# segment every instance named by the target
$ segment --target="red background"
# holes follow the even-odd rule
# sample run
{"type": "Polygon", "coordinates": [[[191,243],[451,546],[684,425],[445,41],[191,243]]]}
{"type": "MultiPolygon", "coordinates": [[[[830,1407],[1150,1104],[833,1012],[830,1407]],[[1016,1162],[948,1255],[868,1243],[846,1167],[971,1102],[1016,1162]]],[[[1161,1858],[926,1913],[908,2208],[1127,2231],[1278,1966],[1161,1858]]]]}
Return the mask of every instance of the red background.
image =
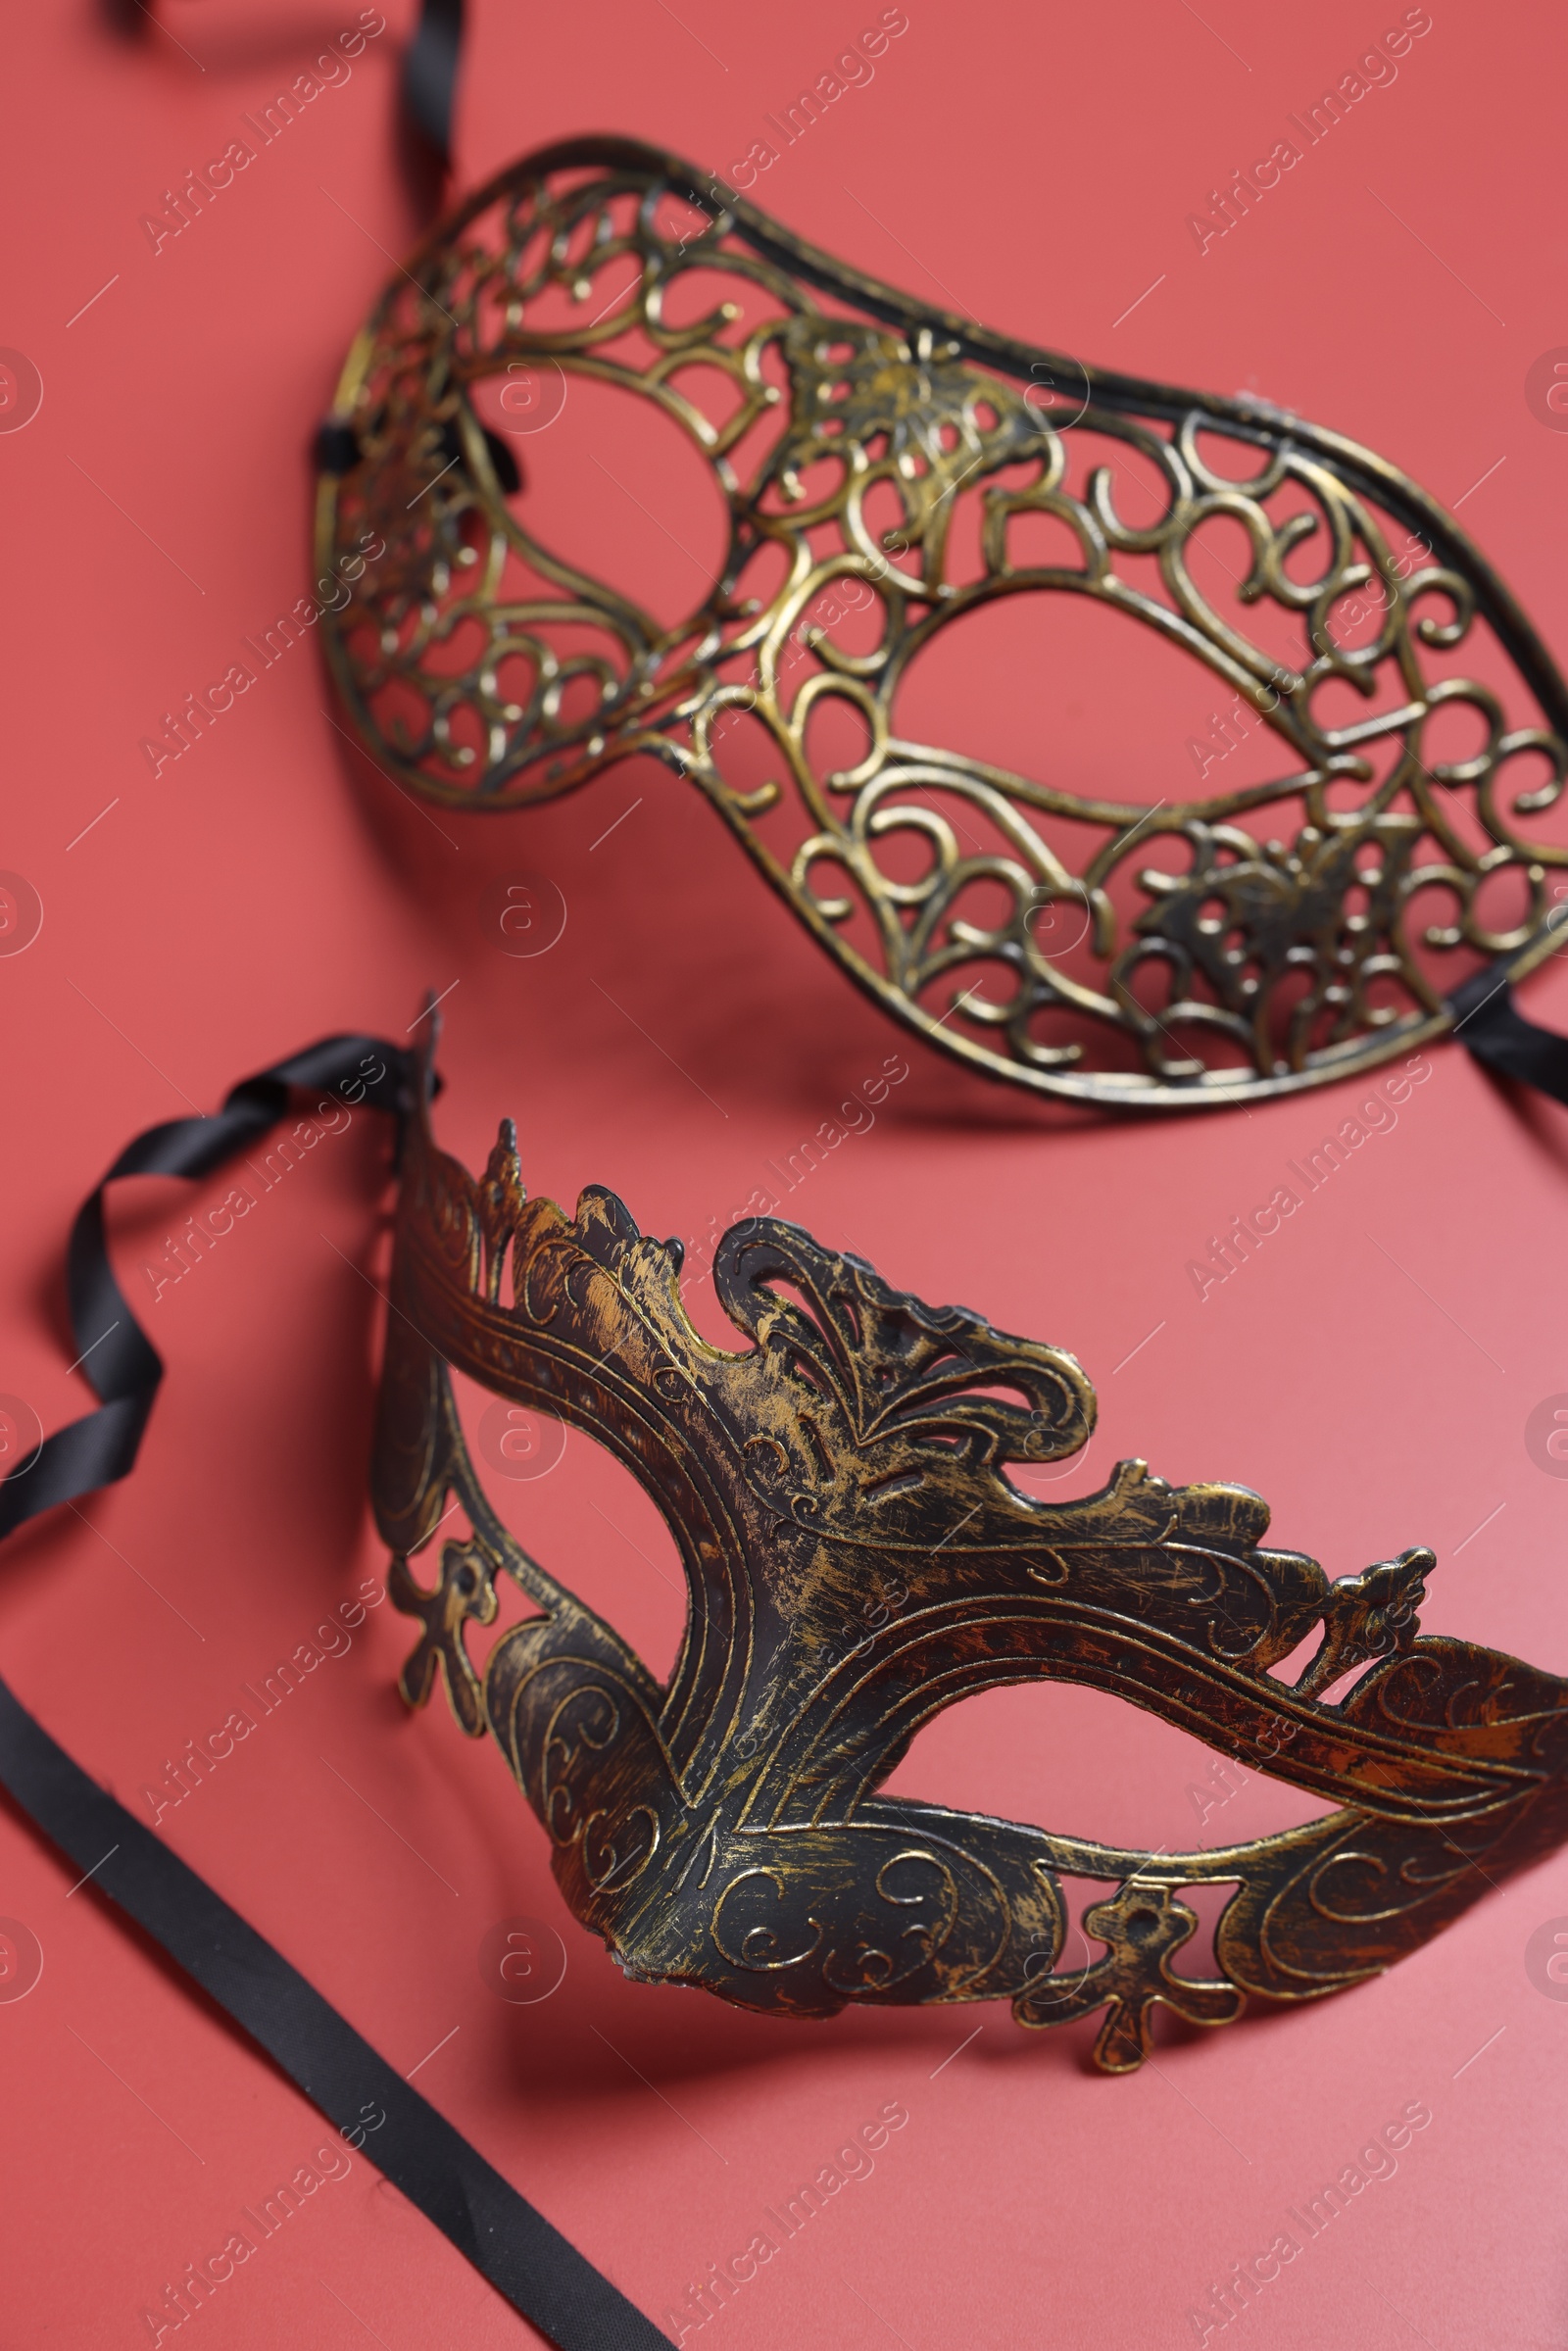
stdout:
{"type": "MultiPolygon", "coordinates": [[[[393,77],[408,10],[196,225],[154,255],[138,220],[356,12],[214,0],[118,19],[73,4],[14,12],[0,170],[14,233],[0,336],[42,371],[42,412],[0,445],[8,721],[0,857],[43,898],[39,939],[0,967],[7,1070],[0,1382],[54,1427],[89,1400],[65,1347],[58,1266],[71,1208],[127,1135],[336,1026],[403,1036],[425,983],[447,990],[442,1136],[476,1165],[503,1110],[516,1113],[529,1185],[569,1202],[589,1179],[619,1189],[646,1229],[700,1239],[902,1042],[838,978],[682,787],[641,764],[522,818],[428,822],[333,733],[316,651],[301,647],[195,753],[152,779],[137,743],[308,584],[309,442],[355,324],[418,224],[391,137],[393,77]],[[482,925],[486,890],[522,867],[550,876],[569,909],[560,946],[531,963],[495,953],[482,925]]],[[[1088,2072],[1090,2028],[1029,2035],[1001,2009],[866,2013],[790,2028],[624,1981],[558,1902],[541,1834],[492,1753],[392,1694],[410,1630],[385,1606],[161,1829],[406,2072],[443,2040],[418,2085],[657,2320],[889,2099],[910,2122],[713,2324],[740,2347],[1192,2341],[1187,2312],[1412,2099],[1435,2120],[1248,2316],[1269,2345],[1555,2343],[1565,2293],[1563,2009],[1526,1978],[1526,1940],[1568,1906],[1568,1857],[1511,1884],[1383,1982],[1309,2009],[1165,2040],[1137,2079],[1088,2072]],[[505,2007],[478,1981],[480,1937],[513,1912],[555,1923],[570,1964],[548,2002],[505,2007]]],[[[1529,364],[1568,336],[1561,293],[1561,13],[1436,0],[1432,32],[1237,231],[1200,256],[1183,220],[1384,29],[1372,0],[1329,0],[1306,17],[1239,0],[1073,12],[910,0],[908,33],[754,191],[782,220],[870,270],[1026,336],[1173,381],[1253,388],[1393,456],[1462,513],[1560,654],[1568,639],[1560,544],[1568,446],[1526,407],[1529,364]]],[[[1425,1621],[1568,1671],[1561,1544],[1568,1491],[1526,1455],[1529,1411],[1568,1383],[1560,1305],[1568,1249],[1568,1122],[1549,1106],[1522,1116],[1451,1047],[1400,1115],[1252,1266],[1200,1304],[1183,1264],[1353,1105],[1345,1092],[1203,1119],[1107,1126],[1020,1103],[910,1048],[911,1075],[786,1211],[911,1289],[1073,1347],[1101,1387],[1102,1425],[1082,1485],[1134,1452],[1173,1479],[1237,1477],[1271,1497],[1275,1535],[1346,1574],[1419,1541],[1441,1555],[1425,1621]]],[[[15,1541],[0,1574],[0,1658],[24,1700],[126,1803],[382,1562],[363,1500],[376,1302],[364,1281],[380,1141],[367,1119],[315,1153],[149,1320],[171,1368],[134,1481],[15,1541]]],[[[6,2343],[101,2347],[149,2339],[137,2312],[332,2133],[12,1817],[0,1813],[0,1902],[44,1947],[38,1988],[0,2010],[6,2343]]],[[[846,0],[744,11],[617,0],[592,12],[479,6],[463,85],[459,180],[467,185],[531,144],[589,127],[636,132],[722,171],[861,24],[846,0]]],[[[209,2344],[512,2344],[527,2330],[360,2157],[224,2287],[202,2321],[209,2344]]],[[[1192,1840],[1206,1752],[1108,1698],[1037,1687],[956,1709],[920,1739],[899,1786],[1131,1843],[1192,1840]]],[[[662,1663],[678,1634],[667,1539],[629,1480],[575,1440],[556,1472],[502,1496],[528,1543],[662,1663]]],[[[1107,630],[1070,677],[1044,653],[1003,715],[1117,740],[1127,647],[1107,630]]],[[[143,1185],[116,1212],[125,1280],[195,1201],[182,1187],[143,1185]]],[[[1238,1837],[1311,1809],[1254,1782],[1222,1816],[1238,1837]]],[[[1537,1015],[1568,1022],[1568,978],[1552,967],[1525,992],[1537,1015]]]]}

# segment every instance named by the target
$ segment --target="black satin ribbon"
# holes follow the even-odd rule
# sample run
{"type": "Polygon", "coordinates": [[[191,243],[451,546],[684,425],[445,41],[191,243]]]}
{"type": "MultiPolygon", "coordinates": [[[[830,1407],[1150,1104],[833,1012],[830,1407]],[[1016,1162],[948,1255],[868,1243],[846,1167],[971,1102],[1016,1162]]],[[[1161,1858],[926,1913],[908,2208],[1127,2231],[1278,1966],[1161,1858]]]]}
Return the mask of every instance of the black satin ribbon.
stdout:
{"type": "MultiPolygon", "coordinates": [[[[297,1971],[143,1824],[96,1785],[0,1682],[0,1785],[35,1827],[154,1940],[276,2064],[335,2128],[364,2144],[366,2111],[382,2110],[371,2160],[510,2303],[562,2351],[670,2351],[669,2340],[398,2075],[297,1971]]],[[[307,1089],[406,1117],[415,1081],[414,1059],[404,1050],[367,1036],[335,1036],[239,1083],[217,1114],[168,1122],[143,1132],[121,1153],[74,1220],[68,1257],[69,1303],[78,1362],[101,1400],[99,1408],[57,1432],[0,1485],[0,1538],[51,1507],[123,1478],[133,1465],[164,1371],[163,1361],[131,1312],[108,1260],[103,1204],[107,1184],[137,1173],[203,1178],[261,1140],[286,1111],[293,1089],[307,1089]]]]}
{"type": "Polygon", "coordinates": [[[76,1213],[68,1249],[68,1297],[77,1363],[100,1400],[100,1408],[59,1430],[0,1484],[0,1540],[44,1510],[125,1477],[133,1465],[164,1371],[163,1360],[135,1319],[113,1272],[105,1243],[103,1204],[106,1186],[131,1174],[202,1178],[255,1144],[279,1120],[295,1088],[337,1093],[340,1099],[401,1115],[412,1077],[412,1058],[404,1050],[365,1036],[340,1035],[326,1039],[233,1087],[218,1114],[175,1120],[148,1129],[128,1144],[76,1213]]]}
{"type": "Polygon", "coordinates": [[[364,2145],[367,2113],[379,2108],[385,2118],[366,2151],[377,2167],[526,2320],[563,2351],[669,2351],[669,2341],[346,2022],[301,1974],[145,1826],[94,1784],[0,1682],[0,1782],[36,1826],[247,2033],[340,2131],[364,2145]]]}
{"type": "Polygon", "coordinates": [[[1488,968],[1476,973],[1446,1001],[1454,1018],[1454,1032],[1480,1062],[1497,1073],[1530,1085],[1562,1103],[1568,1104],[1568,1039],[1526,1019],[1515,1007],[1509,983],[1488,968]]]}
{"type": "Polygon", "coordinates": [[[464,27],[464,0],[423,0],[419,22],[405,56],[402,83],[405,112],[435,152],[443,166],[450,169],[453,113],[464,27]]]}

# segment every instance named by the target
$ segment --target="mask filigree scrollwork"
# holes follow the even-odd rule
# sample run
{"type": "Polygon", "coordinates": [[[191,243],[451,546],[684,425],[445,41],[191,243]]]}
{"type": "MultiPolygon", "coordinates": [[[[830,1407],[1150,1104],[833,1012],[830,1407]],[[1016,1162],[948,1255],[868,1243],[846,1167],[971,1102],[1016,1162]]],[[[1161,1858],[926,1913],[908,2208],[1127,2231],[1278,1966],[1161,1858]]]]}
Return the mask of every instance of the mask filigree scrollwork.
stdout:
{"type": "Polygon", "coordinates": [[[1246,1997],[1313,1998],[1386,1968],[1568,1832],[1568,1683],[1496,1652],[1418,1629],[1432,1552],[1416,1548],[1336,1583],[1306,1554],[1267,1547],[1267,1504],[1234,1484],[1174,1487],[1128,1460],[1093,1494],[1042,1502],[1012,1483],[1009,1466],[1071,1457],[1094,1426],[1094,1390],[1071,1354],[893,1290],[868,1266],[769,1216],[731,1230],[714,1256],[715,1291],[745,1346],[732,1352],[702,1340],[681,1308],[678,1250],[644,1237],[613,1194],[586,1191],[574,1217],[523,1192],[510,1128],[481,1183],[435,1148],[423,1113],[407,1141],[374,1474],[378,1522],[395,1554],[392,1597],[424,1626],[401,1688],[418,1705],[441,1674],[465,1731],[492,1735],[548,1835],[564,1896],[633,1977],[702,1985],[760,2012],[821,2017],[847,2003],[1009,1999],[1026,2026],[1107,2010],[1097,2059],[1114,2072],[1142,2062],[1155,2005],[1206,2025],[1238,2015],[1246,1997]],[[885,1783],[923,1724],[974,1691],[1053,1677],[1108,1690],[1337,1807],[1299,1828],[1219,1849],[1151,1855],[885,1793],[885,1783]],[[667,1684],[502,1528],[473,1474],[446,1367],[599,1441],[637,1477],[669,1525],[688,1580],[686,1635],[667,1684]],[[1183,1888],[1234,1886],[1215,1932],[1215,1978],[1176,1966],[1197,1919],[1183,1888]],[[1082,1920],[1107,1955],[1064,1971],[1064,1875],[1112,1885],[1082,1920]],[[434,1592],[407,1567],[458,1501],[472,1532],[444,1545],[434,1592]],[[466,1646],[514,1586],[531,1606],[476,1663],[466,1646]],[[1294,1682],[1278,1669],[1310,1648],[1294,1682]]]}
{"type": "MultiPolygon", "coordinates": [[[[569,789],[620,757],[649,752],[699,787],[821,945],[892,1014],[982,1072],[1042,1092],[1152,1107],[1242,1100],[1348,1075],[1443,1033],[1453,989],[1487,957],[1517,978],[1549,952],[1567,848],[1568,691],[1530,622],[1449,514],[1374,453],[1251,398],[1220,399],[1089,368],[922,305],[834,261],[674,159],[621,140],[583,140],[523,160],[470,198],[393,281],[350,356],[334,406],[335,447],[356,453],[318,491],[318,555],[352,587],[321,628],[352,719],[387,772],[434,801],[506,809],[569,789]],[[1131,664],[1140,627],[1192,658],[1275,752],[1277,773],[1227,791],[1074,791],[1053,777],[1049,739],[1027,773],[910,737],[902,715],[929,647],[957,621],[1004,598],[1036,600],[1045,650],[1060,597],[1086,598],[1122,617],[1131,664]],[[658,407],[710,465],[727,513],[727,546],[710,595],[669,626],[541,537],[503,478],[483,406],[517,369],[614,387],[658,407]],[[1218,523],[1241,530],[1247,570],[1229,586],[1195,555],[1218,523]],[[864,745],[849,763],[816,749],[815,721],[836,715],[864,745]],[[1433,730],[1468,711],[1479,747],[1447,758],[1433,730]],[[1029,533],[1055,532],[1051,562],[1029,533]]],[[[531,442],[536,474],[551,463],[549,433],[531,442]]]]}

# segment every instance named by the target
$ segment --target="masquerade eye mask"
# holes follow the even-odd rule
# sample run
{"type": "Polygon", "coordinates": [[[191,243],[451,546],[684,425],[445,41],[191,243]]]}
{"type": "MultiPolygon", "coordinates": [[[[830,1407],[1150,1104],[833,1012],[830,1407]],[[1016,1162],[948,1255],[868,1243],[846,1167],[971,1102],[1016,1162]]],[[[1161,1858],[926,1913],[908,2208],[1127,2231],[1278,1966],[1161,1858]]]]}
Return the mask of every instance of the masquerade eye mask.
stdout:
{"type": "Polygon", "coordinates": [[[771,1216],[732,1228],[714,1254],[713,1286],[744,1346],[732,1353],[702,1341],[680,1307],[680,1244],[646,1240],[614,1194],[591,1187],[573,1217],[526,1194],[509,1120],[480,1183],[435,1147],[421,1107],[405,1158],[372,1483],[379,1526],[394,1554],[391,1596],[425,1628],[401,1681],[405,1698],[422,1705],[439,1674],[464,1730],[491,1734],[552,1840],[554,1872],[569,1906],[634,1977],[695,1984],[772,2014],[828,2015],[850,2000],[908,2003],[1008,1997],[1021,2024],[1059,2024],[1103,2007],[1097,2062],[1119,2073],[1142,2063],[1156,2002],[1199,2024],[1234,2020],[1249,1994],[1306,1999],[1373,1975],[1446,1925],[1498,1876],[1568,1834],[1568,1684],[1484,1647],[1417,1632],[1431,1550],[1413,1549],[1335,1584],[1310,1557],[1265,1547],[1267,1504],[1239,1486],[1173,1487],[1125,1460],[1099,1494],[1057,1503],[1033,1500],[1007,1481],[1007,1464],[1060,1460],[1082,1447],[1094,1424],[1095,1392],[1072,1354],[999,1333],[962,1308],[932,1308],[771,1216]],[[1341,1808],[1300,1828],[1217,1850],[1149,1855],[877,1792],[922,1724],[976,1690],[1052,1676],[1105,1689],[1341,1808]],[[486,1500],[460,1430],[447,1367],[600,1441],[638,1478],[676,1538],[690,1592],[686,1633],[668,1686],[509,1535],[486,1500]],[[1183,1887],[1240,1882],[1215,1935],[1220,1980],[1196,1981],[1170,1964],[1198,1924],[1183,1887]],[[1067,1926],[1059,1872],[1118,1884],[1082,1921],[1106,1955],[1056,1973],[1067,1926]],[[472,1532],[444,1544],[433,1590],[409,1569],[457,1500],[472,1532]],[[469,1635],[496,1622],[504,1590],[531,1604],[475,1671],[469,1635]],[[1310,1639],[1317,1646],[1294,1685],[1276,1669],[1310,1639]]]}
{"type": "Polygon", "coordinates": [[[342,696],[371,755],[409,788],[447,805],[508,810],[570,790],[623,756],[648,752],[703,792],[811,934],[889,1013],[977,1069],[1038,1092],[1156,1108],[1253,1100],[1355,1073],[1444,1034],[1471,974],[1496,989],[1549,952],[1568,842],[1561,815],[1568,698],[1555,665],[1505,587],[1446,513],[1384,459],[1255,399],[1224,400],[1091,368],[918,304],[808,245],[680,161],[625,140],[579,139],[520,161],[467,200],[392,281],[351,352],[321,443],[317,566],[346,583],[322,629],[342,696]],[[592,387],[632,403],[595,460],[641,505],[662,463],[643,429],[652,411],[699,456],[724,507],[724,548],[710,594],[664,620],[597,571],[567,519],[552,531],[532,519],[573,401],[592,387]],[[1192,657],[1232,714],[1187,746],[1186,784],[1160,792],[1136,770],[1094,792],[1065,771],[1047,710],[1066,597],[1113,614],[1129,678],[1155,639],[1192,657]],[[984,608],[1025,598],[1032,629],[1006,638],[1043,707],[1027,768],[991,764],[965,739],[928,743],[909,714],[944,638],[984,608]]]}

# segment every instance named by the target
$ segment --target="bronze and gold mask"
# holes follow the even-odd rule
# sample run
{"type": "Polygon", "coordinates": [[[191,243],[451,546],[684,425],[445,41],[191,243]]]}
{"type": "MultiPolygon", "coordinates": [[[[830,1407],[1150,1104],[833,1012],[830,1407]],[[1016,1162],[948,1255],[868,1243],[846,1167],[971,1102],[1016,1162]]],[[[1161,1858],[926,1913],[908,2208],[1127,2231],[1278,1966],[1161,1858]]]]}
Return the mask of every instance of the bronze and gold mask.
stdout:
{"type": "MultiPolygon", "coordinates": [[[[1035,1092],[1138,1107],[1244,1102],[1350,1075],[1439,1037],[1454,1023],[1453,991],[1480,969],[1517,979],[1549,952],[1568,839],[1562,819],[1568,692],[1530,621],[1449,514],[1389,462],[1257,398],[1221,399],[1094,368],[920,304],[815,250],[679,160],[626,141],[594,137],[525,157],[469,198],[393,279],[350,354],[321,445],[318,567],[357,572],[351,599],[322,619],[331,667],[363,742],[403,786],[451,807],[509,810],[569,790],[622,757],[650,753],[704,794],[815,939],[891,1015],[971,1067],[1035,1092]],[[1060,773],[1048,716],[1026,769],[911,732],[909,700],[938,642],[983,608],[1028,598],[1039,647],[1015,660],[1044,690],[1065,597],[1090,600],[1123,624],[1127,673],[1156,639],[1190,657],[1272,758],[1232,789],[1206,767],[1172,797],[1134,772],[1099,793],[1060,773]],[[546,481],[552,434],[518,433],[591,381],[660,413],[708,467],[724,512],[724,551],[707,597],[663,621],[533,521],[515,452],[546,481]],[[1227,530],[1231,579],[1207,558],[1227,530]],[[368,532],[387,553],[359,568],[368,532]]],[[[638,463],[636,434],[602,449],[607,471],[638,463]]]]}
{"type": "Polygon", "coordinates": [[[1423,1943],[1497,1881],[1568,1835],[1568,1683],[1497,1652],[1417,1628],[1432,1552],[1416,1547],[1336,1583],[1302,1553],[1266,1547],[1268,1505],[1238,1485],[1171,1486],[1131,1459],[1096,1494],[1058,1503],[1033,1499],[1008,1479],[1008,1465],[1060,1461],[1083,1446],[1095,1421],[1094,1388],[1073,1355],[893,1290],[869,1265],[767,1215],[732,1228],[713,1260],[714,1291],[738,1334],[733,1352],[705,1343],[682,1310],[680,1244],[645,1238],[613,1193],[592,1186],[572,1216],[526,1194],[510,1120],[479,1182],[438,1149],[422,1106],[407,1141],[372,1485],[397,1604],[424,1627],[400,1686],[419,1705],[440,1677],[463,1729],[493,1738],[549,1837],[564,1898],[633,1978],[694,1984],[773,2015],[824,2016],[852,2001],[908,2004],[1008,1997],[1021,2024],[1056,2025],[1103,2008],[1097,2061],[1126,2072],[1148,2055],[1154,2004],[1201,2025],[1234,2020],[1250,1995],[1300,2001],[1363,1980],[1423,1943]],[[878,1792],[921,1725],[975,1691],[1054,1677],[1105,1690],[1339,1808],[1283,1833],[1208,1851],[1148,1853],[878,1792]],[[686,1573],[686,1633],[667,1684],[512,1537],[487,1499],[464,1441],[448,1367],[595,1439],[636,1477],[667,1522],[686,1573]],[[1197,1980],[1171,1964],[1198,1925],[1184,1888],[1235,1885],[1215,1934],[1218,1977],[1197,1980]],[[1111,1882],[1081,1922],[1106,1955],[1066,1971],[1064,1875],[1111,1882]],[[409,1565],[457,1504],[467,1518],[427,1586],[409,1565]],[[481,1670],[467,1644],[499,1627],[481,1670]]]}

